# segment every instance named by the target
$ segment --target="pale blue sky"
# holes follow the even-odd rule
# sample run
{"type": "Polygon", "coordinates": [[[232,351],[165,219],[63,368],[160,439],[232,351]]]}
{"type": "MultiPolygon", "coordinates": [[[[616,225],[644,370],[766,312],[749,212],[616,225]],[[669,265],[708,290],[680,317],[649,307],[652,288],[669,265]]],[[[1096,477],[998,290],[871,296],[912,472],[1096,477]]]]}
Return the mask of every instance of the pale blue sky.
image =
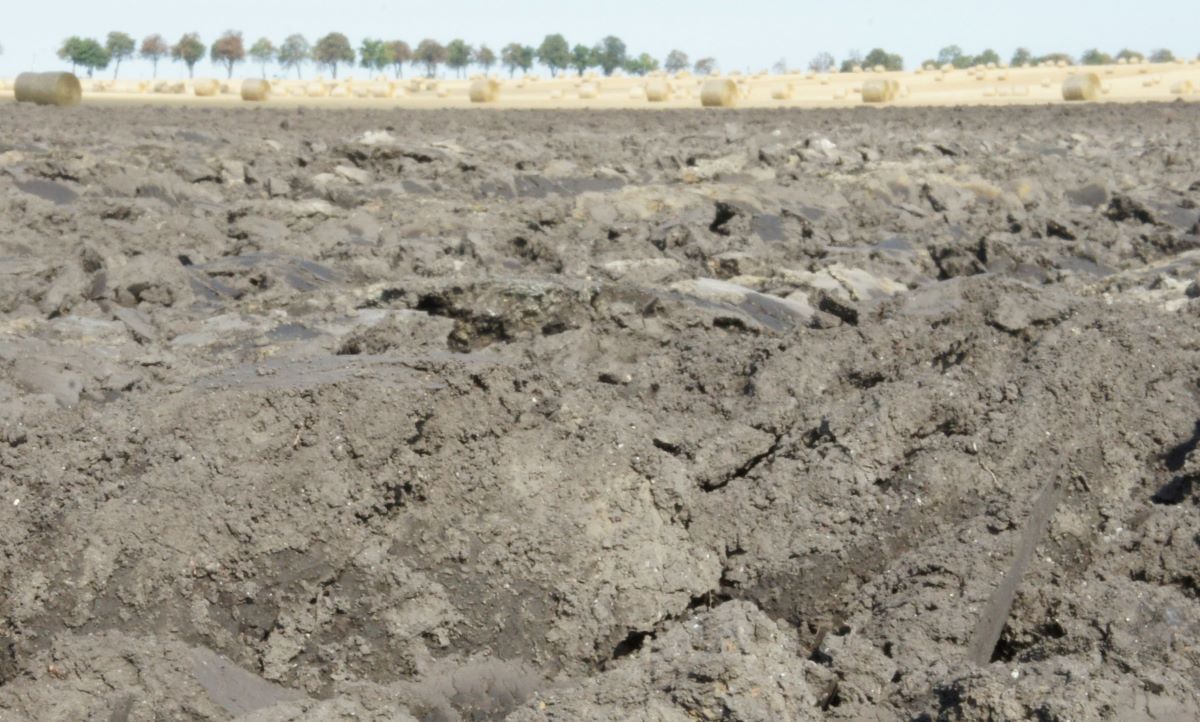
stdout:
{"type": "MultiPolygon", "coordinates": [[[[695,58],[715,56],[723,69],[759,70],[785,57],[790,66],[803,67],[816,52],[829,51],[840,59],[851,49],[866,51],[878,45],[904,56],[908,68],[934,55],[940,47],[955,42],[971,53],[993,46],[1006,59],[1017,46],[1028,46],[1037,54],[1060,51],[1076,55],[1093,45],[1113,53],[1126,46],[1145,52],[1162,46],[1192,58],[1200,51],[1200,10],[1194,0],[1099,0],[1087,3],[1046,0],[871,0],[808,2],[793,0],[686,0],[510,0],[444,0],[420,3],[379,0],[111,0],[64,1],[8,0],[0,30],[0,75],[10,76],[27,69],[56,69],[64,66],[54,55],[64,37],[74,34],[102,38],[111,30],[122,30],[138,38],[157,31],[173,43],[183,32],[196,31],[209,43],[228,27],[243,31],[248,43],[263,34],[276,42],[296,31],[312,39],[332,29],[347,34],[356,45],[363,36],[404,39],[413,44],[427,36],[444,42],[459,36],[473,44],[486,43],[496,50],[513,40],[536,46],[546,33],[562,32],[570,43],[592,44],[606,34],[620,35],[633,52],[646,51],[661,59],[676,46],[695,58]]],[[[122,67],[122,77],[149,76],[149,64],[135,62],[122,67]]],[[[159,76],[183,75],[183,67],[166,62],[159,76]]],[[[205,60],[197,68],[197,74],[214,75],[218,71],[205,60]]],[[[251,74],[257,71],[244,65],[238,74],[251,74]]]]}

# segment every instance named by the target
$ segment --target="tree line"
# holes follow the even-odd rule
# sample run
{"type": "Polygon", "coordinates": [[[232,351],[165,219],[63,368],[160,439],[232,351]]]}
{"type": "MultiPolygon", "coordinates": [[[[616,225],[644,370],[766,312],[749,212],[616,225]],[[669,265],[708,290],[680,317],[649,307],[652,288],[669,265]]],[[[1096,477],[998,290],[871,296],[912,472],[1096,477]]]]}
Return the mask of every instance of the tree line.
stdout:
{"type": "Polygon", "coordinates": [[[230,29],[208,47],[197,33],[186,33],[172,45],[160,34],[151,34],[138,43],[128,34],[116,31],[109,33],[105,41],[75,36],[66,39],[58,51],[58,57],[71,63],[73,71],[83,68],[89,76],[112,65],[115,79],[123,62],[136,56],[152,63],[155,78],[160,61],[167,59],[185,64],[190,78],[194,77],[195,67],[206,56],[232,76],[235,66],[248,60],[260,66],[264,78],[270,65],[276,64],[286,73],[294,72],[302,79],[304,65],[311,64],[328,70],[335,79],[341,68],[358,66],[374,72],[392,71],[399,79],[407,64],[421,69],[432,78],[444,65],[461,78],[472,65],[489,72],[499,64],[512,76],[518,71],[529,72],[537,62],[547,67],[552,76],[572,71],[582,75],[593,68],[610,76],[619,69],[632,75],[645,75],[661,68],[673,73],[692,68],[703,75],[716,70],[716,60],[707,56],[692,63],[686,52],[673,49],[661,63],[648,53],[632,54],[620,38],[609,35],[594,45],[570,44],[562,34],[547,35],[538,47],[511,42],[497,53],[485,44],[474,46],[459,38],[444,44],[432,39],[421,40],[414,48],[404,41],[364,38],[356,49],[345,34],[332,32],[311,43],[301,34],[290,35],[278,45],[262,36],[247,48],[242,33],[230,29]]]}
{"type": "MultiPolygon", "coordinates": [[[[462,78],[473,65],[489,73],[499,64],[511,75],[530,71],[537,62],[548,68],[552,76],[568,72],[584,73],[595,68],[610,77],[618,69],[632,75],[643,75],[663,69],[674,74],[689,69],[704,76],[718,69],[715,58],[705,57],[692,62],[687,53],[673,49],[661,63],[648,53],[632,54],[620,38],[609,35],[594,45],[570,44],[562,34],[547,35],[538,47],[511,42],[497,53],[485,44],[474,46],[458,38],[444,44],[432,39],[421,40],[414,49],[406,41],[365,38],[356,49],[343,33],[332,32],[311,43],[301,34],[290,35],[278,45],[264,36],[246,48],[242,33],[230,29],[208,47],[196,33],[186,33],[171,45],[159,34],[148,35],[138,44],[129,34],[113,31],[103,43],[93,38],[69,37],[63,42],[57,56],[71,63],[74,71],[84,67],[89,77],[112,64],[115,78],[119,74],[121,63],[137,56],[152,63],[156,78],[159,62],[165,59],[183,63],[193,78],[196,66],[206,55],[232,78],[235,66],[248,60],[259,65],[264,78],[270,65],[276,64],[286,73],[294,72],[301,79],[306,63],[328,70],[335,79],[340,68],[358,66],[374,72],[392,71],[399,79],[406,65],[419,68],[432,78],[443,65],[462,78]]],[[[882,67],[891,71],[903,70],[905,63],[901,56],[876,47],[865,55],[852,49],[840,63],[828,51],[817,54],[807,66],[814,72],[850,72],[856,68],[882,67]]],[[[921,64],[961,68],[1002,63],[1001,55],[989,48],[974,56],[957,45],[949,45],[921,64]]],[[[1078,58],[1083,65],[1108,65],[1118,61],[1144,61],[1147,56],[1127,48],[1111,55],[1093,47],[1078,58]]],[[[1044,62],[1076,64],[1072,55],[1058,52],[1036,56],[1027,48],[1017,48],[1009,63],[1014,66],[1044,62]]],[[[1152,62],[1173,62],[1176,56],[1168,49],[1158,49],[1147,57],[1152,62]]],[[[786,72],[786,63],[782,60],[773,67],[776,72],[786,72]]]]}

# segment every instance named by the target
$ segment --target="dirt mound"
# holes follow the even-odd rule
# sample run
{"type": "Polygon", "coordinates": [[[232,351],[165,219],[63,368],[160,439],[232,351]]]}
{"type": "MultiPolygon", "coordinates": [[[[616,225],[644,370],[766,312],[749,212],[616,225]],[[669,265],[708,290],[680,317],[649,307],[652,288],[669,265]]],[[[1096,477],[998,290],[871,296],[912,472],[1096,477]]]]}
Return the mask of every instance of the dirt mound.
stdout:
{"type": "Polygon", "coordinates": [[[1184,719],[1199,715],[1200,395],[1200,109],[1175,105],[1021,109],[699,113],[448,113],[13,108],[0,157],[0,449],[0,719],[555,719],[1184,719]]]}

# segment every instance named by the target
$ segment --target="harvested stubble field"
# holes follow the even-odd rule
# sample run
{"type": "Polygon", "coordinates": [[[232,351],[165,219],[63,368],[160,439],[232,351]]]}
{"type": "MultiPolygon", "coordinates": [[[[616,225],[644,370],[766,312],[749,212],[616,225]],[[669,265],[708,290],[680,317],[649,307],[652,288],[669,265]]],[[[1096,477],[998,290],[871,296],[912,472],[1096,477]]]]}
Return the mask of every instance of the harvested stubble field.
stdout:
{"type": "Polygon", "coordinates": [[[1200,681],[1200,108],[1190,104],[1074,107],[638,113],[236,110],[85,106],[68,110],[4,106],[0,173],[0,720],[625,720],[1196,719],[1200,681]]]}

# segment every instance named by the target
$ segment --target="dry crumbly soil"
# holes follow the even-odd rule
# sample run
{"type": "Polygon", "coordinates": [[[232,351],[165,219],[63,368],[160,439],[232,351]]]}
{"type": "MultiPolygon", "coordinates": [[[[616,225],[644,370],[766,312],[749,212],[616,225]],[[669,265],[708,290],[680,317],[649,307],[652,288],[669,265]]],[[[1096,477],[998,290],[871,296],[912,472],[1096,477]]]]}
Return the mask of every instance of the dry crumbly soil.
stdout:
{"type": "Polygon", "coordinates": [[[1200,105],[646,113],[246,110],[152,107],[4,108],[0,129],[0,720],[514,720],[1188,720],[1200,717],[1200,105]]]}

